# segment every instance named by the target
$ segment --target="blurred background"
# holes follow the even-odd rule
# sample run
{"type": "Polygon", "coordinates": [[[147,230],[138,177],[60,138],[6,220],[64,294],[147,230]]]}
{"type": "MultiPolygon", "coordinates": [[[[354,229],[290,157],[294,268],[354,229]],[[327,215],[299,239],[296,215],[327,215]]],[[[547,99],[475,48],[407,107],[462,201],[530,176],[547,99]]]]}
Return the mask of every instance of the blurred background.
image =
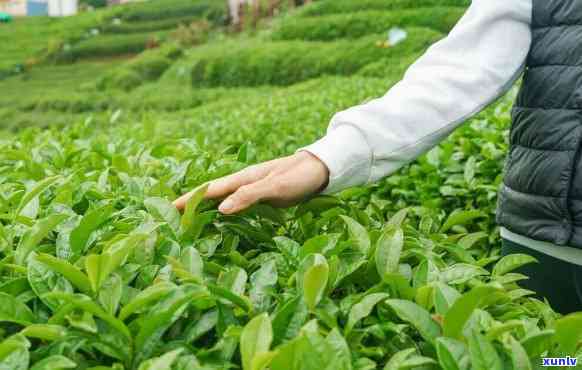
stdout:
{"type": "MultiPolygon", "coordinates": [[[[431,44],[445,35],[463,13],[468,0],[159,0],[140,1],[120,0],[0,0],[0,130],[12,131],[31,126],[46,127],[122,112],[124,117],[141,115],[145,112],[163,115],[165,120],[196,116],[196,112],[186,112],[209,104],[228,106],[265,104],[265,98],[281,95],[314,94],[310,86],[301,84],[307,81],[318,87],[318,93],[330,103],[322,113],[320,104],[312,109],[325,115],[319,116],[316,133],[321,133],[329,113],[383,93],[399,78],[408,65],[431,44]],[[343,77],[341,81],[329,77],[343,77]]],[[[305,143],[317,135],[307,135],[305,143]]]]}

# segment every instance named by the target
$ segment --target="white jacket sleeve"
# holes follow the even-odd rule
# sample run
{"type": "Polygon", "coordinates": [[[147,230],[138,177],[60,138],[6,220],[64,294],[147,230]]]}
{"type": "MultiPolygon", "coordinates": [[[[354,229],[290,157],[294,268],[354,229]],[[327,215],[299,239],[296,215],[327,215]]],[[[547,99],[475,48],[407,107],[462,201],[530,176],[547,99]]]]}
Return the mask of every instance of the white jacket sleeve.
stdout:
{"type": "Polygon", "coordinates": [[[382,97],[367,103],[336,114],[333,118],[325,136],[318,141],[302,149],[314,154],[326,164],[330,172],[330,181],[324,192],[331,193],[377,180],[392,173],[435,146],[467,119],[480,111],[508,90],[522,73],[531,42],[531,24],[532,0],[473,0],[472,5],[447,37],[431,46],[425,54],[407,70],[403,79],[382,97]]]}

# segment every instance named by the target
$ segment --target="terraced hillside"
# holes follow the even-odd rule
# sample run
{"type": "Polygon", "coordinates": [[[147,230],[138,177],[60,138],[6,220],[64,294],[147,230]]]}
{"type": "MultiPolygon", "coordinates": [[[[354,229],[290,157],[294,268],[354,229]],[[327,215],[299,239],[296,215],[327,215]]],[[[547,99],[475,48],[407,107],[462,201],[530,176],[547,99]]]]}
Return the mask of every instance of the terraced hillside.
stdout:
{"type": "Polygon", "coordinates": [[[0,24],[0,40],[2,47],[0,58],[0,79],[45,60],[63,62],[69,62],[87,58],[99,58],[120,55],[134,55],[146,49],[149,40],[163,40],[168,30],[174,29],[180,24],[189,24],[190,22],[204,19],[216,25],[222,25],[226,20],[226,8],[220,0],[199,0],[195,2],[184,0],[165,0],[146,4],[140,2],[83,13],[74,17],[58,18],[38,17],[18,18],[12,23],[0,24]]]}

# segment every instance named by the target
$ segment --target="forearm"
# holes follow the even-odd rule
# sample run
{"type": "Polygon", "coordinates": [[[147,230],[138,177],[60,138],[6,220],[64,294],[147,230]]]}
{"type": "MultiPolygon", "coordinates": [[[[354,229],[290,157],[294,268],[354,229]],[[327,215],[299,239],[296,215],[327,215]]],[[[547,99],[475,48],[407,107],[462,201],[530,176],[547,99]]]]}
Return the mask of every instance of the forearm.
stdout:
{"type": "Polygon", "coordinates": [[[326,192],[335,192],[351,186],[363,184],[389,175],[436,145],[468,118],[481,110],[509,89],[521,73],[530,45],[531,0],[476,0],[449,36],[431,47],[406,73],[403,79],[381,98],[336,114],[333,118],[326,136],[319,141],[304,149],[319,157],[329,168],[330,180],[326,192]]]}

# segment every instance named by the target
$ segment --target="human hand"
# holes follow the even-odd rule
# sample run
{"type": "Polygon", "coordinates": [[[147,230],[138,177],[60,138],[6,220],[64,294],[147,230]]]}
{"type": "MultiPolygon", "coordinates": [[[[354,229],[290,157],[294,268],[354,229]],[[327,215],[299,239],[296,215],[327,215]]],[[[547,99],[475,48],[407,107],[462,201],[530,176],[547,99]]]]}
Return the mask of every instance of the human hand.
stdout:
{"type": "MultiPolygon", "coordinates": [[[[329,176],[329,171],[325,164],[314,155],[306,151],[302,151],[290,156],[251,166],[239,172],[216,180],[211,182],[206,194],[207,199],[220,199],[225,198],[219,206],[219,211],[224,214],[233,214],[244,210],[258,202],[265,201],[277,207],[289,207],[320,191],[326,186],[329,176]]],[[[192,193],[187,193],[174,201],[174,205],[181,211],[185,206],[192,193]]]]}

